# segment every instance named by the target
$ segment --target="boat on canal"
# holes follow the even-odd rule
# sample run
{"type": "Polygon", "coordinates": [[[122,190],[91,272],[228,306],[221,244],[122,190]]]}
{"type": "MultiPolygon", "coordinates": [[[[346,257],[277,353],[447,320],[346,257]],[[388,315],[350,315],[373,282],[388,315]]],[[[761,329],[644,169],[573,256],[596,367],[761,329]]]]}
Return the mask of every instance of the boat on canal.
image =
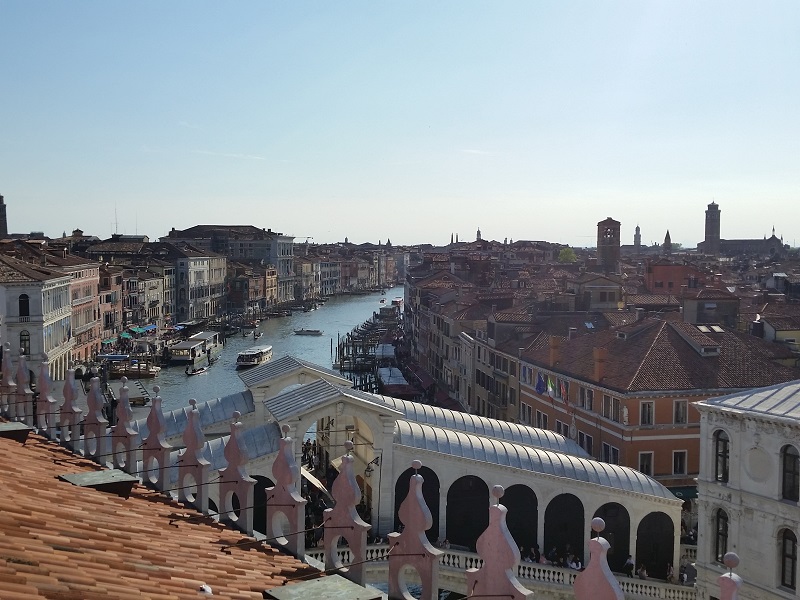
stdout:
{"type": "Polygon", "coordinates": [[[256,366],[265,363],[272,359],[273,349],[271,345],[252,346],[251,347],[238,353],[236,361],[236,369],[244,369],[256,366]]]}
{"type": "Polygon", "coordinates": [[[177,343],[169,347],[170,364],[175,365],[184,365],[193,366],[205,360],[210,363],[221,353],[223,346],[220,331],[205,331],[196,334],[185,340],[177,343]]]}
{"type": "Polygon", "coordinates": [[[294,330],[295,335],[317,336],[321,336],[323,333],[323,331],[318,329],[308,329],[302,328],[298,330],[294,330]]]}

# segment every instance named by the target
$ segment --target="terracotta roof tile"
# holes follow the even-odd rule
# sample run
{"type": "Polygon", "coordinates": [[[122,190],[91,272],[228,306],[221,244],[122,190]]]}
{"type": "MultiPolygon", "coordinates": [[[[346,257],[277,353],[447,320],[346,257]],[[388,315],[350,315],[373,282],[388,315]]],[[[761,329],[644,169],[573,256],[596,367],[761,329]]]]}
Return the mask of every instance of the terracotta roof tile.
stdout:
{"type": "Polygon", "coordinates": [[[30,435],[25,447],[7,439],[0,439],[0,501],[4,507],[0,515],[0,598],[75,600],[113,599],[196,600],[198,587],[204,582],[212,588],[214,597],[233,599],[261,599],[263,590],[280,585],[294,574],[307,571],[307,565],[268,546],[253,546],[222,551],[223,546],[251,539],[206,517],[196,522],[197,514],[168,499],[162,494],[137,484],[128,499],[86,488],[76,487],[55,477],[59,474],[99,470],[99,466],[74,455],[36,435],[30,435]],[[179,519],[173,526],[168,523],[170,518],[183,515],[196,520],[179,519]]]}

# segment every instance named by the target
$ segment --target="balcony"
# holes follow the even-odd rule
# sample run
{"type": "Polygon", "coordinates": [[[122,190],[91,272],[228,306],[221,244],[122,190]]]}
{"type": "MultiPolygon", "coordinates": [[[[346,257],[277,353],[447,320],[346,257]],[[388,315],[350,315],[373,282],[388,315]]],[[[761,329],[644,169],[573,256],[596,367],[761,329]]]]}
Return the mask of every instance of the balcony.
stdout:
{"type": "Polygon", "coordinates": [[[72,300],[71,305],[73,307],[93,301],[96,296],[92,295],[90,296],[83,297],[81,298],[77,298],[72,300]]]}

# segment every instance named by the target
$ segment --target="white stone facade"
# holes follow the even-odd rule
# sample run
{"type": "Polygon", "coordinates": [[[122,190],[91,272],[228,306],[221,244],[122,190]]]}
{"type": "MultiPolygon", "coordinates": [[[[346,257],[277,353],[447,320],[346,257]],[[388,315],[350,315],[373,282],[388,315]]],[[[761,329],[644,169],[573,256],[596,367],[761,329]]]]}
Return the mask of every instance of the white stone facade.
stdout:
{"type": "Polygon", "coordinates": [[[702,402],[698,406],[701,413],[701,463],[698,481],[699,503],[697,561],[698,600],[715,597],[718,577],[727,571],[722,561],[726,552],[736,552],[742,560],[737,571],[744,581],[739,593],[740,600],[759,600],[797,597],[797,540],[800,535],[800,476],[797,471],[800,467],[800,381],[764,388],[702,402]]]}

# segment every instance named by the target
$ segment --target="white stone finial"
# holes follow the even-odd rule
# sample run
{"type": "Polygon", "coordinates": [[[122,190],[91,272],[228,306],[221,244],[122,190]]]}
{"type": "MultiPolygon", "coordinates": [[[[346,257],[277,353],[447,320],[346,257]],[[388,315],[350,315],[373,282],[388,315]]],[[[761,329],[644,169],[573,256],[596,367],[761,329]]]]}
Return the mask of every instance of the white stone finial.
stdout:
{"type": "Polygon", "coordinates": [[[285,438],[289,436],[289,432],[291,431],[291,427],[289,425],[285,424],[281,426],[281,430],[285,438]]]}
{"type": "Polygon", "coordinates": [[[505,491],[503,486],[498,484],[493,486],[491,490],[491,495],[495,500],[495,504],[499,504],[500,500],[503,496],[505,491]]]}
{"type": "Polygon", "coordinates": [[[159,385],[154,385],[153,388],[155,395],[157,395],[159,394],[161,389],[159,385]]]}
{"type": "Polygon", "coordinates": [[[238,411],[234,411],[232,415],[232,418],[234,422],[238,422],[241,417],[241,412],[237,410],[238,411]]]}
{"type": "Polygon", "coordinates": [[[717,579],[720,589],[720,600],[738,600],[738,591],[743,583],[742,577],[732,572],[732,569],[739,565],[739,558],[737,554],[733,552],[729,552],[724,555],[723,560],[724,564],[729,568],[729,572],[722,575],[717,579]]]}
{"type": "Polygon", "coordinates": [[[344,443],[344,447],[347,454],[351,453],[354,447],[354,443],[350,440],[346,440],[344,443]]]}
{"type": "Polygon", "coordinates": [[[605,521],[600,517],[594,517],[591,522],[591,529],[598,534],[605,529],[605,521]]]}
{"type": "Polygon", "coordinates": [[[416,471],[420,471],[418,470],[421,469],[422,465],[421,461],[416,459],[414,460],[413,460],[410,467],[416,471]]]}

